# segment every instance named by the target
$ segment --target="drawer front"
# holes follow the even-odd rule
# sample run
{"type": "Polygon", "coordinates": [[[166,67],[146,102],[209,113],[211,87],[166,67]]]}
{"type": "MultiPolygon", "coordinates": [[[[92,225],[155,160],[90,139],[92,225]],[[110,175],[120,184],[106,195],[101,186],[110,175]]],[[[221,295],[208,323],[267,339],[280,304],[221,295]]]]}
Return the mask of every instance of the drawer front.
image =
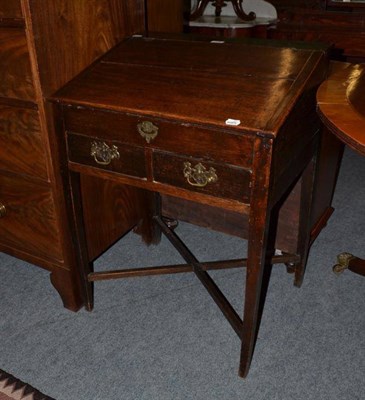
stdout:
{"type": "Polygon", "coordinates": [[[9,106],[0,105],[0,169],[42,178],[47,180],[47,172],[44,146],[41,137],[38,114],[38,112],[34,110],[17,108],[9,106]]]}
{"type": "Polygon", "coordinates": [[[251,175],[250,171],[240,168],[205,161],[189,157],[177,156],[173,154],[158,152],[153,152],[153,180],[157,182],[217,197],[234,200],[244,203],[249,203],[250,191],[250,181],[251,175]]]}
{"type": "Polygon", "coordinates": [[[9,247],[26,252],[36,256],[44,258],[62,260],[61,249],[55,218],[54,204],[49,187],[40,186],[20,177],[0,175],[0,239],[1,243],[9,247]]]}
{"type": "Polygon", "coordinates": [[[24,30],[20,29],[0,27],[0,96],[29,101],[34,101],[35,97],[30,62],[25,34],[24,30]]]}
{"type": "Polygon", "coordinates": [[[144,149],[139,147],[134,147],[115,141],[104,141],[97,138],[73,134],[69,134],[67,139],[68,149],[68,159],[73,162],[80,164],[92,166],[106,170],[120,173],[126,175],[141,178],[146,178],[147,174],[145,166],[145,156],[144,149]],[[115,145],[115,150],[112,149],[115,145]]]}
{"type": "Polygon", "coordinates": [[[22,16],[21,5],[20,0],[0,0],[0,18],[22,18],[22,16]]]}
{"type": "Polygon", "coordinates": [[[190,155],[194,157],[198,157],[248,168],[251,166],[253,154],[253,137],[221,130],[209,129],[189,124],[178,123],[146,117],[96,110],[65,108],[64,112],[66,131],[83,134],[108,140],[114,140],[131,145],[150,147],[164,151],[190,155]],[[153,126],[144,127],[139,124],[145,121],[151,122],[153,126]]]}

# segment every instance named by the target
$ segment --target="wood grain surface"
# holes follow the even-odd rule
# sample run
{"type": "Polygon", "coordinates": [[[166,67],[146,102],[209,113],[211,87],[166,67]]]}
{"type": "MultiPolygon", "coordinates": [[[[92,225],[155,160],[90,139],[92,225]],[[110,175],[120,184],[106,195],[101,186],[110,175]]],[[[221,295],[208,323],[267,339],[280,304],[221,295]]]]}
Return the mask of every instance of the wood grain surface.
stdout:
{"type": "Polygon", "coordinates": [[[227,129],[221,130],[209,129],[189,123],[180,124],[172,121],[139,115],[107,112],[98,110],[78,109],[72,109],[64,108],[64,116],[68,129],[76,134],[98,137],[99,139],[112,140],[127,144],[141,147],[148,146],[170,152],[187,152],[193,157],[212,158],[217,161],[224,162],[243,167],[251,167],[253,154],[253,138],[230,133],[227,129]],[[137,125],[144,121],[152,122],[158,129],[158,135],[148,144],[138,131],[137,125]],[[223,139],[226,145],[222,147],[223,139]],[[175,139],[177,134],[179,141],[175,139]]]}
{"type": "Polygon", "coordinates": [[[361,154],[365,155],[365,69],[364,65],[352,65],[348,64],[346,69],[339,65],[321,86],[317,94],[318,110],[321,118],[327,128],[343,142],[361,154]]]}
{"type": "Polygon", "coordinates": [[[1,61],[0,66],[0,96],[30,101],[34,101],[35,99],[34,87],[27,44],[26,36],[23,29],[10,28],[0,27],[0,57],[1,61]]]}
{"type": "Polygon", "coordinates": [[[36,185],[33,181],[13,175],[8,175],[4,174],[0,176],[0,201],[6,208],[6,215],[0,221],[0,241],[7,246],[20,249],[22,251],[32,253],[50,260],[61,260],[62,258],[60,239],[55,217],[55,210],[51,192],[49,186],[42,184],[36,185]]]}
{"type": "Polygon", "coordinates": [[[39,71],[43,93],[47,96],[64,84],[114,45],[125,36],[144,30],[144,9],[142,0],[130,0],[126,1],[114,0],[79,0],[75,1],[65,0],[29,0],[29,7],[28,11],[32,19],[33,34],[37,39],[34,43],[38,57],[38,62],[41,67],[39,71]]]}
{"type": "Polygon", "coordinates": [[[40,129],[38,112],[33,110],[2,105],[0,103],[0,169],[27,175],[46,180],[48,177],[47,172],[45,151],[40,129]]]}
{"type": "Polygon", "coordinates": [[[22,18],[21,4],[21,0],[0,0],[0,19],[5,18],[22,18]]]}
{"type": "Polygon", "coordinates": [[[100,63],[89,69],[69,86],[65,87],[55,95],[67,102],[105,109],[165,117],[185,122],[214,125],[226,129],[226,119],[240,120],[240,124],[234,128],[239,132],[254,128],[263,131],[270,135],[274,135],[280,123],[281,111],[291,105],[301,86],[305,84],[306,68],[311,68],[322,56],[320,52],[305,51],[299,52],[290,48],[266,47],[264,53],[259,46],[248,46],[244,44],[222,44],[182,41],[174,41],[167,47],[166,40],[134,38],[123,42],[116,48],[100,63]],[[151,60],[151,64],[146,67],[141,54],[151,60]],[[136,45],[141,50],[140,54],[134,57],[136,45]],[[252,58],[252,52],[258,55],[252,58]],[[308,60],[308,65],[302,65],[308,60]]]}

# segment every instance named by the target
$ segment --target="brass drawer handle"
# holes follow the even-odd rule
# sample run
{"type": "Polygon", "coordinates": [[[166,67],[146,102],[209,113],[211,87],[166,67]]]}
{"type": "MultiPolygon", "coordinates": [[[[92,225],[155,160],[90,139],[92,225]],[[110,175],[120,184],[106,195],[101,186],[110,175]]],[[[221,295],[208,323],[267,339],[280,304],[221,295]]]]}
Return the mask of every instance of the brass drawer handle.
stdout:
{"type": "Polygon", "coordinates": [[[216,174],[216,170],[212,167],[207,170],[200,162],[194,167],[192,167],[190,162],[184,162],[184,168],[183,172],[185,177],[190,185],[198,187],[205,187],[208,183],[212,183],[217,182],[218,178],[216,174]]]}
{"type": "Polygon", "coordinates": [[[4,217],[6,214],[6,208],[4,204],[0,203],[0,218],[4,217]]]}
{"type": "Polygon", "coordinates": [[[137,129],[140,135],[145,139],[147,143],[149,143],[158,135],[159,129],[156,125],[149,121],[141,121],[143,122],[137,124],[137,129]]]}
{"type": "Polygon", "coordinates": [[[110,148],[105,142],[95,142],[95,141],[91,143],[91,150],[90,155],[94,158],[95,162],[101,165],[109,165],[113,159],[119,159],[120,155],[118,151],[118,148],[114,145],[113,144],[110,148]]]}

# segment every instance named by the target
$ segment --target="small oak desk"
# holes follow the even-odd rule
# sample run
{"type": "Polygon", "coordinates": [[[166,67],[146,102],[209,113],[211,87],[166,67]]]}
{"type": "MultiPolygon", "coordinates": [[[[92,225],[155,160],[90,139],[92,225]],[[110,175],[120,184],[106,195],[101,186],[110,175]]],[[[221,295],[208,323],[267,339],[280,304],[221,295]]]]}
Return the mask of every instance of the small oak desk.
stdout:
{"type": "Polygon", "coordinates": [[[92,283],[97,280],[156,274],[194,271],[220,308],[242,341],[239,375],[246,376],[250,365],[259,324],[265,267],[275,263],[285,263],[294,274],[297,287],[302,283],[309,247],[318,218],[313,221],[312,210],[320,122],[316,114],[315,93],[326,75],[327,63],[324,51],[236,43],[219,43],[181,39],[132,37],[123,42],[53,96],[61,157],[66,181],[69,170],[70,190],[65,196],[73,204],[75,241],[79,247],[79,267],[85,286],[85,296],[88,309],[93,307],[92,283]],[[92,271],[93,255],[89,241],[104,240],[104,246],[110,245],[117,235],[107,238],[89,230],[88,221],[94,217],[82,210],[82,204],[95,202],[95,212],[99,212],[104,201],[110,205],[110,212],[119,209],[119,218],[114,219],[107,215],[101,231],[114,224],[121,234],[133,228],[149,243],[157,243],[162,231],[188,263],[182,265],[104,272],[92,271]],[[248,239],[248,259],[200,263],[175,234],[170,218],[184,220],[237,235],[248,239]],[[207,269],[247,266],[243,321],[210,277],[207,269]],[[95,200],[84,195],[83,185],[87,185],[87,176],[98,177],[117,187],[109,197],[95,190],[95,200]],[[283,253],[275,256],[275,248],[283,253]]]}
{"type": "MultiPolygon", "coordinates": [[[[342,63],[334,63],[332,73],[328,79],[320,87],[317,94],[318,110],[320,116],[325,126],[336,136],[347,145],[360,154],[365,156],[365,65],[354,65],[342,63]]],[[[334,267],[334,272],[340,273],[347,269],[360,275],[365,276],[365,260],[359,258],[349,253],[342,253],[338,255],[338,263],[334,267]]]]}

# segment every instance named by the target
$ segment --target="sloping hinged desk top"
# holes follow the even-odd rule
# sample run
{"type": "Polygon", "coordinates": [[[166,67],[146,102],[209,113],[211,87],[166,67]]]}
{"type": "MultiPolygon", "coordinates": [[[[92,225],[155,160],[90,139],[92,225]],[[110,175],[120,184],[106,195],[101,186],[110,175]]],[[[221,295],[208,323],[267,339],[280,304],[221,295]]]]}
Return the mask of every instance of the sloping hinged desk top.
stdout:
{"type": "Polygon", "coordinates": [[[235,128],[237,132],[251,130],[264,132],[270,135],[275,135],[288,112],[302,92],[310,76],[323,56],[321,51],[305,50],[234,43],[223,43],[145,38],[134,37],[124,41],[104,57],[54,96],[64,103],[75,104],[118,111],[151,115],[185,122],[209,124],[225,129],[227,119],[241,121],[235,128]]]}

